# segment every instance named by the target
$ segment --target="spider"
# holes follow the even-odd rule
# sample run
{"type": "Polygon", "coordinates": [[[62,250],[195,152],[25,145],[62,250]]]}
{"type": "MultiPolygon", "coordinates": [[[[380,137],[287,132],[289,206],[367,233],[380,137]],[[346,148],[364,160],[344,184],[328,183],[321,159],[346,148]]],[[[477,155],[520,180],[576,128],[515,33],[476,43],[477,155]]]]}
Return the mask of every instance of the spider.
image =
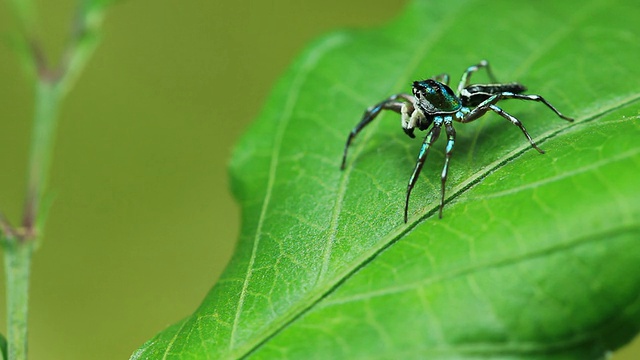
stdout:
{"type": "Polygon", "coordinates": [[[471,122],[481,117],[490,110],[496,113],[520,128],[532,147],[542,154],[545,152],[537,146],[523,125],[519,120],[496,105],[499,101],[507,99],[516,99],[540,102],[544,104],[562,119],[572,122],[573,119],[562,114],[542,96],[522,93],[527,90],[524,85],[515,82],[500,84],[495,78],[487,61],[483,60],[476,65],[468,67],[462,76],[455,94],[449,86],[449,74],[441,74],[429,79],[413,82],[412,88],[413,96],[402,93],[393,95],[366,110],[361,121],[352,129],[347,139],[342,159],[341,170],[345,169],[347,151],[355,136],[367,125],[374,120],[382,110],[391,110],[401,114],[401,123],[404,131],[410,138],[415,138],[414,132],[415,128],[423,131],[429,129],[419,152],[417,162],[408,183],[404,212],[404,222],[407,223],[410,194],[418,178],[432,144],[437,140],[443,125],[447,136],[444,164],[441,175],[441,188],[439,214],[441,219],[445,198],[445,186],[451,157],[456,135],[453,125],[454,120],[463,123],[471,122]],[[470,84],[470,76],[482,68],[486,70],[491,82],[490,84],[470,84]]]}

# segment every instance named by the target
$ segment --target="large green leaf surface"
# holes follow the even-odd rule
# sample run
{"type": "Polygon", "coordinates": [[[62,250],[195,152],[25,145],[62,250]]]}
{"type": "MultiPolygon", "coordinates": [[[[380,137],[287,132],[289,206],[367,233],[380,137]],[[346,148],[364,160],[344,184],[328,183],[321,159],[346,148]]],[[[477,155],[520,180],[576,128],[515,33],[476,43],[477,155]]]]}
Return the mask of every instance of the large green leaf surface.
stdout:
{"type": "MultiPolygon", "coordinates": [[[[640,7],[628,1],[532,1],[528,2],[455,0],[451,1],[414,1],[390,25],[376,30],[334,32],[312,43],[277,84],[263,112],[238,145],[231,164],[233,190],[242,207],[242,229],[237,251],[222,277],[192,316],[158,334],[133,355],[133,359],[337,358],[528,359],[594,359],[630,340],[640,328],[640,7]],[[403,223],[404,195],[422,140],[405,137],[397,113],[384,113],[355,139],[344,172],[339,167],[346,135],[359,120],[364,109],[391,94],[410,91],[411,81],[449,72],[454,86],[463,70],[482,59],[489,59],[499,80],[526,83],[530,93],[541,94],[576,122],[564,122],[539,102],[503,101],[500,107],[520,118],[546,155],[532,149],[518,128],[493,113],[471,124],[456,124],[457,136],[447,188],[447,202],[442,220],[437,215],[444,140],[435,144],[411,198],[408,224],[403,223]]],[[[472,80],[489,81],[481,71],[472,80]]]]}

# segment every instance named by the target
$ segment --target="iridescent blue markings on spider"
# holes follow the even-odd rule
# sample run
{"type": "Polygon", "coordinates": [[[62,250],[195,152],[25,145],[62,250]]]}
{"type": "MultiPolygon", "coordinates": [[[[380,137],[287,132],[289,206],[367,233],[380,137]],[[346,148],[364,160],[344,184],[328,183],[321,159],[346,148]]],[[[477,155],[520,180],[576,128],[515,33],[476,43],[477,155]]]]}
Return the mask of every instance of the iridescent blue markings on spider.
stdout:
{"type": "Polygon", "coordinates": [[[467,123],[478,119],[491,110],[512,123],[520,129],[531,145],[540,153],[545,153],[534,142],[522,123],[518,119],[506,112],[496,105],[500,100],[515,99],[541,102],[563,119],[573,122],[573,119],[562,114],[544,98],[538,95],[524,94],[526,87],[518,83],[499,83],[494,76],[487,61],[483,60],[476,65],[470,66],[463,74],[455,93],[449,86],[449,75],[443,74],[420,81],[414,81],[412,88],[413,96],[402,93],[393,95],[366,110],[361,121],[353,128],[348,137],[345,146],[341,165],[341,169],[345,168],[348,149],[355,136],[383,110],[391,110],[401,115],[401,123],[403,130],[409,137],[414,138],[414,129],[428,130],[418,155],[417,161],[407,187],[404,212],[404,223],[408,221],[408,207],[411,192],[416,183],[431,147],[438,138],[443,124],[447,138],[447,144],[445,150],[445,160],[441,175],[441,186],[439,215],[441,219],[445,200],[445,188],[451,155],[454,147],[456,134],[452,121],[467,123]],[[470,84],[470,76],[481,68],[485,69],[491,81],[489,84],[470,84]]]}

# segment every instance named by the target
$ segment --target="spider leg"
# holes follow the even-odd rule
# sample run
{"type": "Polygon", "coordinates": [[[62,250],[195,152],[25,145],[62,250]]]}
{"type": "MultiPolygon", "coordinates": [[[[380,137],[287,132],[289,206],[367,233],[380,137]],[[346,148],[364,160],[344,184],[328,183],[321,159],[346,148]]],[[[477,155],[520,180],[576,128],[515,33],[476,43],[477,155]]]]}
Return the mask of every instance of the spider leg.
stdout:
{"type": "Polygon", "coordinates": [[[439,136],[441,129],[442,122],[442,118],[436,118],[433,126],[429,131],[426,136],[424,140],[421,148],[419,154],[414,170],[410,178],[407,190],[405,207],[404,212],[404,222],[407,223],[408,217],[408,208],[410,195],[413,188],[418,178],[424,164],[429,151],[432,144],[436,141],[439,136]]]}
{"type": "Polygon", "coordinates": [[[538,95],[517,94],[508,92],[504,92],[493,95],[481,103],[467,114],[460,122],[465,123],[473,121],[484,115],[488,110],[492,110],[515,125],[518,126],[533,147],[542,154],[545,152],[537,146],[520,120],[495,105],[499,101],[503,99],[517,99],[535,101],[544,103],[560,117],[568,121],[573,121],[573,119],[562,114],[542,97],[538,95]]]}
{"type": "Polygon", "coordinates": [[[347,139],[345,146],[341,165],[341,169],[344,170],[346,162],[348,148],[355,137],[363,128],[375,119],[382,110],[392,110],[398,113],[402,113],[403,106],[409,106],[413,107],[411,95],[405,94],[396,94],[391,96],[387,99],[369,108],[365,111],[362,119],[351,131],[347,139]],[[398,101],[398,98],[409,102],[398,101]]]}
{"type": "Polygon", "coordinates": [[[446,148],[445,153],[445,163],[442,171],[441,178],[441,198],[439,212],[439,218],[442,218],[442,214],[444,205],[445,195],[445,186],[448,174],[449,163],[454,145],[455,141],[456,133],[451,120],[445,120],[445,129],[448,139],[446,148]]]}
{"type": "Polygon", "coordinates": [[[539,153],[544,154],[545,152],[537,146],[528,133],[521,121],[516,118],[495,105],[489,105],[489,108],[504,118],[508,120],[513,124],[519,127],[526,137],[534,149],[536,149],[539,153]]]}
{"type": "Polygon", "coordinates": [[[498,101],[502,99],[504,93],[500,93],[491,96],[469,112],[464,118],[459,121],[462,123],[467,123],[475,120],[483,116],[489,109],[495,112],[499,115],[508,120],[513,124],[519,127],[534,149],[541,153],[545,153],[535,143],[530,136],[522,123],[518,119],[507,113],[495,105],[498,101]]]}
{"type": "Polygon", "coordinates": [[[450,81],[450,78],[448,74],[444,73],[438,75],[433,77],[432,79],[437,81],[446,85],[448,85],[450,81]]]}
{"type": "Polygon", "coordinates": [[[471,75],[476,72],[481,68],[485,68],[492,83],[498,83],[498,82],[490,68],[488,61],[482,60],[478,64],[468,67],[466,71],[462,74],[461,80],[458,86],[457,93],[458,95],[461,94],[462,90],[469,85],[471,75]]]}
{"type": "Polygon", "coordinates": [[[556,108],[540,95],[530,94],[503,93],[501,95],[501,99],[516,99],[532,101],[540,102],[544,104],[562,119],[572,122],[574,121],[574,119],[566,116],[559,112],[556,108]]]}

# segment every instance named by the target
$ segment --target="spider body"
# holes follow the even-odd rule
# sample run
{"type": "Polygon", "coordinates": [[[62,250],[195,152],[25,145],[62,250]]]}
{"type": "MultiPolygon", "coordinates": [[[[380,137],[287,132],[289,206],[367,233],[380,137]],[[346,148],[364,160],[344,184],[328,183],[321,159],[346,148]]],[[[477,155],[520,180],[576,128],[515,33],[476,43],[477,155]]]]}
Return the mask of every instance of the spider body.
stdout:
{"type": "Polygon", "coordinates": [[[445,198],[445,188],[449,164],[455,142],[456,133],[452,122],[468,123],[481,117],[488,111],[492,111],[519,127],[532,146],[541,153],[545,153],[535,143],[519,120],[495,105],[500,101],[507,99],[516,99],[541,102],[563,119],[571,121],[574,120],[562,114],[540,95],[523,94],[526,89],[523,85],[515,82],[502,84],[495,79],[487,61],[483,60],[476,65],[469,67],[463,74],[456,93],[449,86],[449,76],[445,73],[429,79],[413,82],[412,88],[413,96],[402,93],[393,95],[366,110],[361,121],[350,131],[344,150],[341,168],[345,168],[348,149],[355,136],[383,110],[391,110],[401,114],[401,124],[404,131],[410,138],[415,138],[414,129],[428,130],[418,155],[417,161],[408,183],[404,212],[404,223],[408,218],[408,207],[410,195],[424,164],[430,148],[438,138],[443,127],[447,136],[447,142],[445,150],[445,161],[441,175],[441,191],[439,217],[441,217],[445,198]],[[485,68],[492,83],[488,84],[469,84],[471,75],[481,68],[485,68]]]}

